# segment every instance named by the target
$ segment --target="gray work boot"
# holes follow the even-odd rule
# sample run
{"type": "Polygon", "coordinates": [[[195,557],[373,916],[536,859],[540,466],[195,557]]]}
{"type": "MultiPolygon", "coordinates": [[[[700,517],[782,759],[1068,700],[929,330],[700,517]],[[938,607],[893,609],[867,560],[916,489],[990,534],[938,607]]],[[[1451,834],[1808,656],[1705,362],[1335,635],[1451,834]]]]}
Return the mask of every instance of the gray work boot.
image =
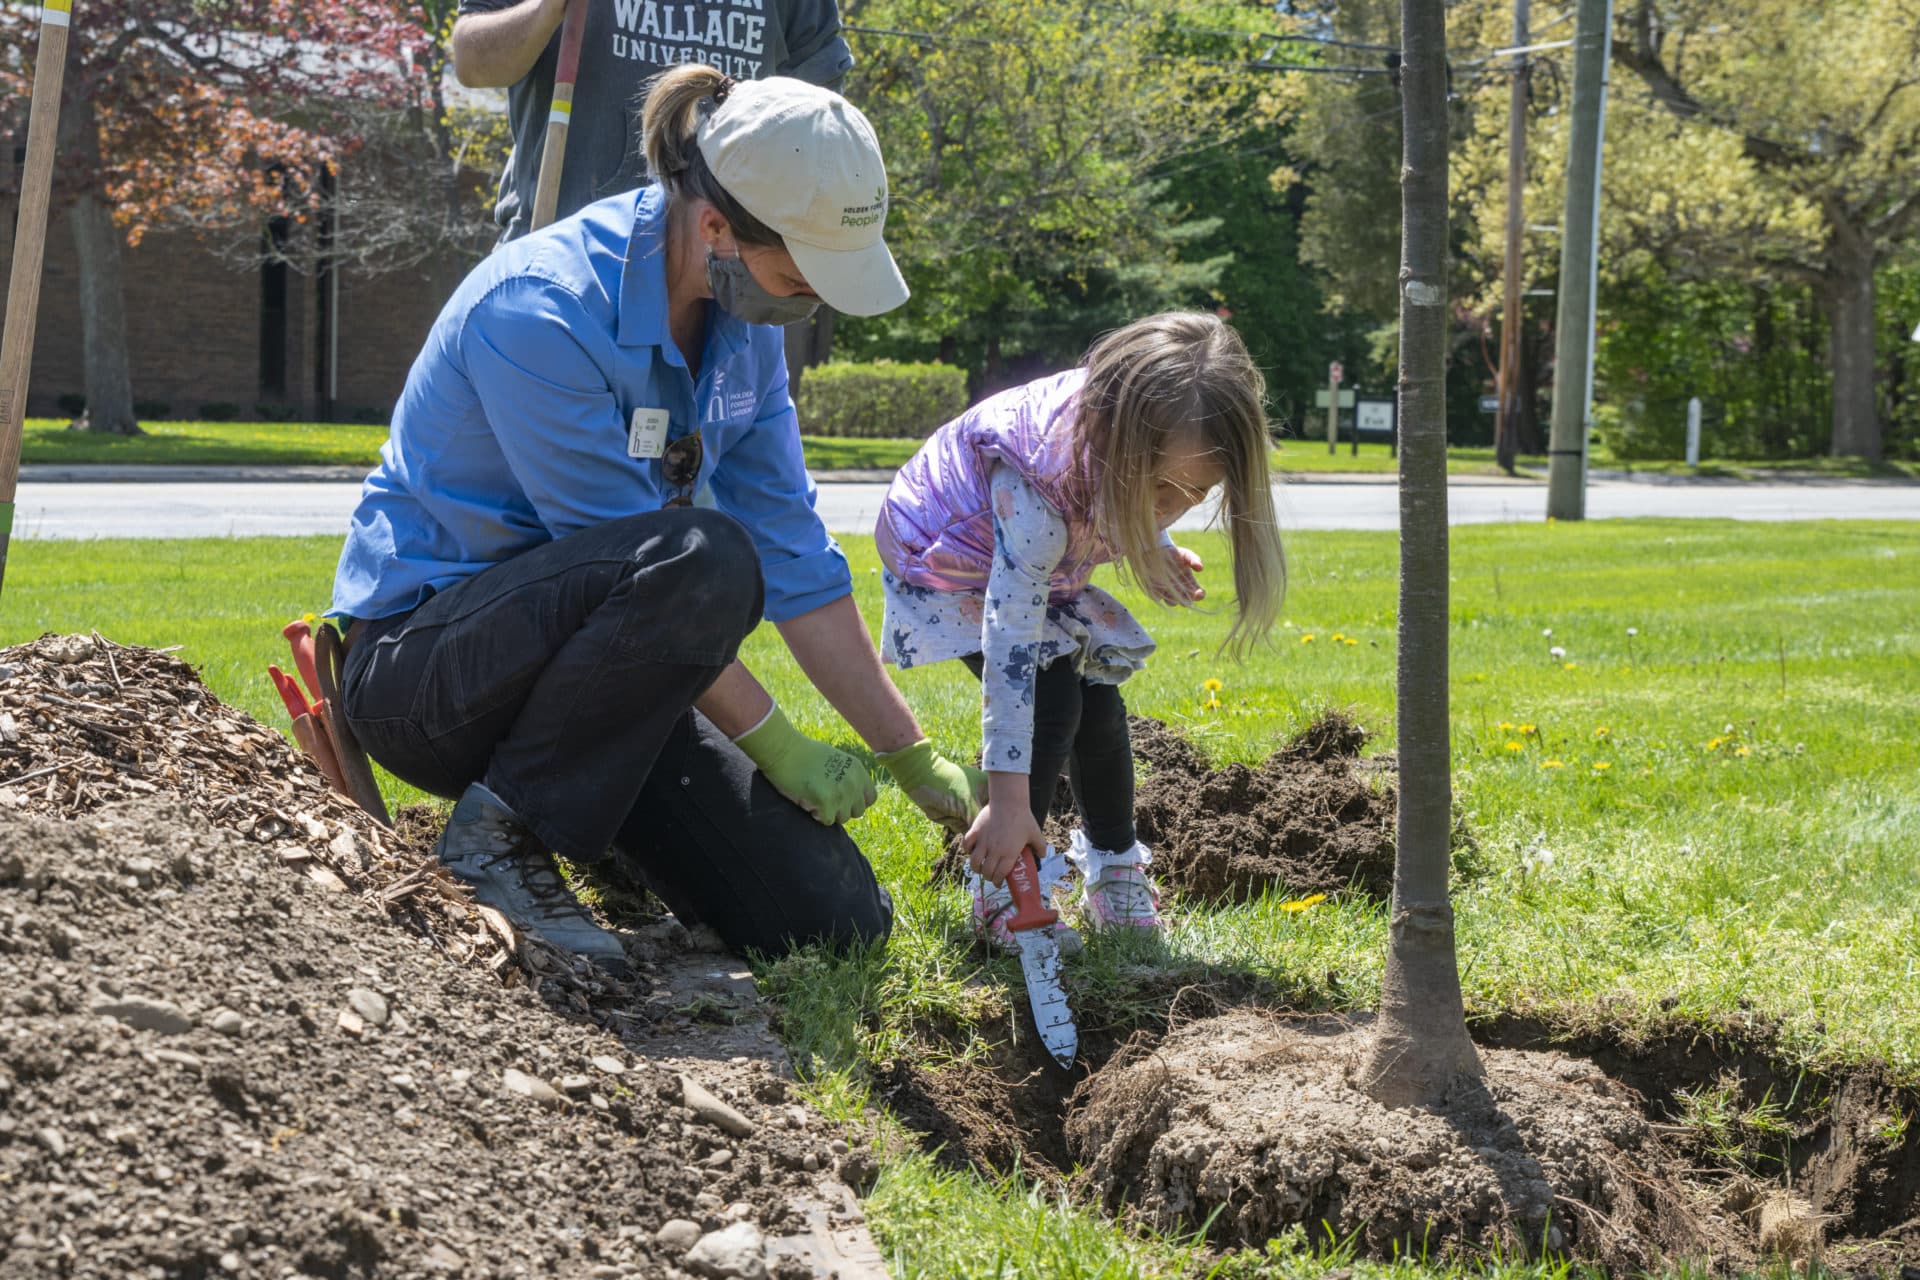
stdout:
{"type": "Polygon", "coordinates": [[[597,925],[563,880],[553,855],[495,794],[477,782],[463,792],[435,846],[434,855],[473,891],[476,901],[499,911],[517,928],[538,936],[554,947],[583,956],[613,976],[624,977],[630,972],[627,957],[617,936],[597,925]]]}

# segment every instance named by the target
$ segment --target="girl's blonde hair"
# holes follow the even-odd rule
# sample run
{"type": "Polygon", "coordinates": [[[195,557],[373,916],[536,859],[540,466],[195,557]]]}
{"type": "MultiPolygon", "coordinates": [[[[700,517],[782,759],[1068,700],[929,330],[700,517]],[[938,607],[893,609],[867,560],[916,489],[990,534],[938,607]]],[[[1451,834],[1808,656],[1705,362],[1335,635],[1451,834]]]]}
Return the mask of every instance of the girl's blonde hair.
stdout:
{"type": "Polygon", "coordinates": [[[1160,547],[1155,510],[1156,485],[1163,457],[1174,444],[1190,439],[1220,462],[1224,471],[1226,529],[1231,543],[1238,615],[1226,643],[1231,651],[1241,654],[1272,627],[1286,589],[1286,565],[1272,500],[1264,379],[1237,333],[1220,319],[1205,313],[1169,312],[1142,319],[1104,336],[1088,351],[1074,426],[1076,443],[1090,464],[1087,493],[1096,529],[1118,549],[1129,575],[1159,600],[1176,598],[1176,574],[1160,547]]]}
{"type": "Polygon", "coordinates": [[[728,95],[735,82],[711,66],[683,63],[650,79],[642,89],[643,101],[641,115],[642,151],[652,178],[664,187],[670,199],[695,198],[710,202],[726,220],[737,241],[745,245],[784,247],[783,238],[746,210],[717,182],[696,142],[699,125],[728,95]]]}

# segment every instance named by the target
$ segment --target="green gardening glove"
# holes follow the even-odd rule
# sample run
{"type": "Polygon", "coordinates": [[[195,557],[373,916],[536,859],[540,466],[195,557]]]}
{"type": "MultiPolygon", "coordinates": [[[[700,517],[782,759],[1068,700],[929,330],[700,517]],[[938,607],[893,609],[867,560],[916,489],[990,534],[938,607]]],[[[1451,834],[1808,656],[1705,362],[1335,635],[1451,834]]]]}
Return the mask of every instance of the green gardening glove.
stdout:
{"type": "Polygon", "coordinates": [[[807,737],[794,728],[776,704],[763,722],[734,741],[783,796],[795,803],[824,825],[839,825],[859,816],[872,804],[878,794],[862,761],[843,751],[807,737]]]}
{"type": "Polygon", "coordinates": [[[965,834],[985,803],[987,777],[980,770],[948,760],[936,751],[929,740],[923,739],[905,748],[876,756],[876,760],[888,770],[901,788],[929,819],[957,834],[965,834]]]}

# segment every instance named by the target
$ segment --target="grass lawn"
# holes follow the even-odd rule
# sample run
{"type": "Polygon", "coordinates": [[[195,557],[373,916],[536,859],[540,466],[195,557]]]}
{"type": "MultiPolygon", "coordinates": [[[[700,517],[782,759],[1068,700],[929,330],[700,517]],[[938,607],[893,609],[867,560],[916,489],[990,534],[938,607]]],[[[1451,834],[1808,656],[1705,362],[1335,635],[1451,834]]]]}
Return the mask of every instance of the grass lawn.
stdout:
{"type": "MultiPolygon", "coordinates": [[[[1478,846],[1474,871],[1456,882],[1464,988],[1474,1016],[1525,1011],[1567,1028],[1751,1015],[1777,1023],[1782,1053],[1815,1067],[1882,1061],[1898,1080],[1920,1083],[1920,549],[1920,523],[1614,522],[1466,527],[1453,530],[1453,747],[1457,799],[1478,846]]],[[[1162,656],[1127,688],[1132,709],[1180,723],[1219,760],[1255,760],[1326,705],[1348,705],[1392,747],[1395,543],[1390,534],[1316,532],[1292,538],[1294,581],[1275,646],[1243,666],[1214,657],[1223,619],[1143,608],[1162,656]],[[1222,679],[1224,709],[1203,711],[1201,680],[1222,679]]],[[[277,626],[325,599],[337,539],[16,544],[0,614],[0,641],[89,628],[124,642],[181,646],[221,696],[278,725],[278,703],[261,670],[284,655],[277,626]]],[[[890,785],[854,832],[895,896],[898,926],[886,951],[852,959],[807,953],[761,969],[765,988],[785,1007],[781,1027],[823,1106],[849,1118],[873,1112],[865,1075],[938,1023],[1004,1039],[1018,968],[969,947],[961,892],[927,884],[937,835],[890,785]]],[[[867,1209],[901,1276],[1144,1276],[1191,1269],[1189,1243],[1125,1234],[1042,1185],[950,1172],[912,1153],[889,1157],[867,1209]]],[[[1070,992],[1085,1021],[1115,1007],[1143,959],[1197,981],[1224,971],[1251,976],[1300,1007],[1369,1007],[1377,998],[1387,920],[1379,904],[1337,898],[1305,912],[1280,912],[1277,897],[1219,909],[1183,909],[1162,954],[1095,938],[1069,969],[1070,992]]],[[[903,673],[900,683],[935,740],[963,756],[979,745],[977,685],[956,666],[903,673]]],[[[854,745],[764,628],[746,655],[803,728],[854,745]]],[[[1315,1275],[1328,1264],[1282,1247],[1258,1269],[1246,1258],[1218,1275],[1315,1275]]],[[[845,539],[860,600],[878,623],[878,582],[870,540],[845,539]]],[[[1211,536],[1193,541],[1224,572],[1223,547],[1211,536]]],[[[1508,1266],[1499,1271],[1558,1276],[1554,1269],[1508,1266]]],[[[1356,1263],[1363,1278],[1397,1269],[1356,1263]]]]}
{"type": "MultiPolygon", "coordinates": [[[[340,465],[371,468],[388,433],[384,424],[153,422],[143,436],[127,438],[70,432],[62,420],[28,419],[22,455],[26,464],[340,465]]],[[[1362,444],[1356,457],[1345,442],[1330,456],[1323,441],[1289,439],[1274,450],[1273,463],[1282,473],[1392,474],[1398,463],[1384,444],[1362,444]]],[[[807,464],[816,471],[850,469],[892,470],[905,462],[921,444],[913,439],[861,439],[803,436],[807,464]]],[[[1771,470],[1815,471],[1836,476],[1920,477],[1920,464],[1891,462],[1872,467],[1852,459],[1819,458],[1780,462],[1708,461],[1696,474],[1720,478],[1764,478],[1771,470]]],[[[1458,476],[1502,476],[1490,447],[1456,446],[1449,451],[1448,473],[1458,476]]],[[[1605,468],[1628,467],[1636,471],[1683,474],[1689,471],[1681,461],[1621,463],[1596,454],[1592,465],[1605,468]]],[[[1518,474],[1545,480],[1547,461],[1543,456],[1518,459],[1518,474]]]]}

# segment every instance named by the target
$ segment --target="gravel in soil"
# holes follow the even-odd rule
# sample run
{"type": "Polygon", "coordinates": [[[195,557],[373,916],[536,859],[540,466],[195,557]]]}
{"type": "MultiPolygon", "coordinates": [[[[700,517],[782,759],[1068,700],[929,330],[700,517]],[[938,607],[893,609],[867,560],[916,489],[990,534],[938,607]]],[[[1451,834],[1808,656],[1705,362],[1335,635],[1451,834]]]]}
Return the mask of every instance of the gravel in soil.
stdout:
{"type": "Polygon", "coordinates": [[[0,1222],[0,1276],[343,1277],[461,1275],[811,1276],[781,1243],[858,1224],[841,1182],[870,1179],[873,1159],[793,1098],[775,1055],[753,1056],[744,1013],[752,983],[667,920],[632,935],[636,979],[608,986],[490,920],[411,843],[339,800],[281,737],[213,698],[187,666],[164,654],[85,637],[51,637],[0,652],[0,1222]]]}

